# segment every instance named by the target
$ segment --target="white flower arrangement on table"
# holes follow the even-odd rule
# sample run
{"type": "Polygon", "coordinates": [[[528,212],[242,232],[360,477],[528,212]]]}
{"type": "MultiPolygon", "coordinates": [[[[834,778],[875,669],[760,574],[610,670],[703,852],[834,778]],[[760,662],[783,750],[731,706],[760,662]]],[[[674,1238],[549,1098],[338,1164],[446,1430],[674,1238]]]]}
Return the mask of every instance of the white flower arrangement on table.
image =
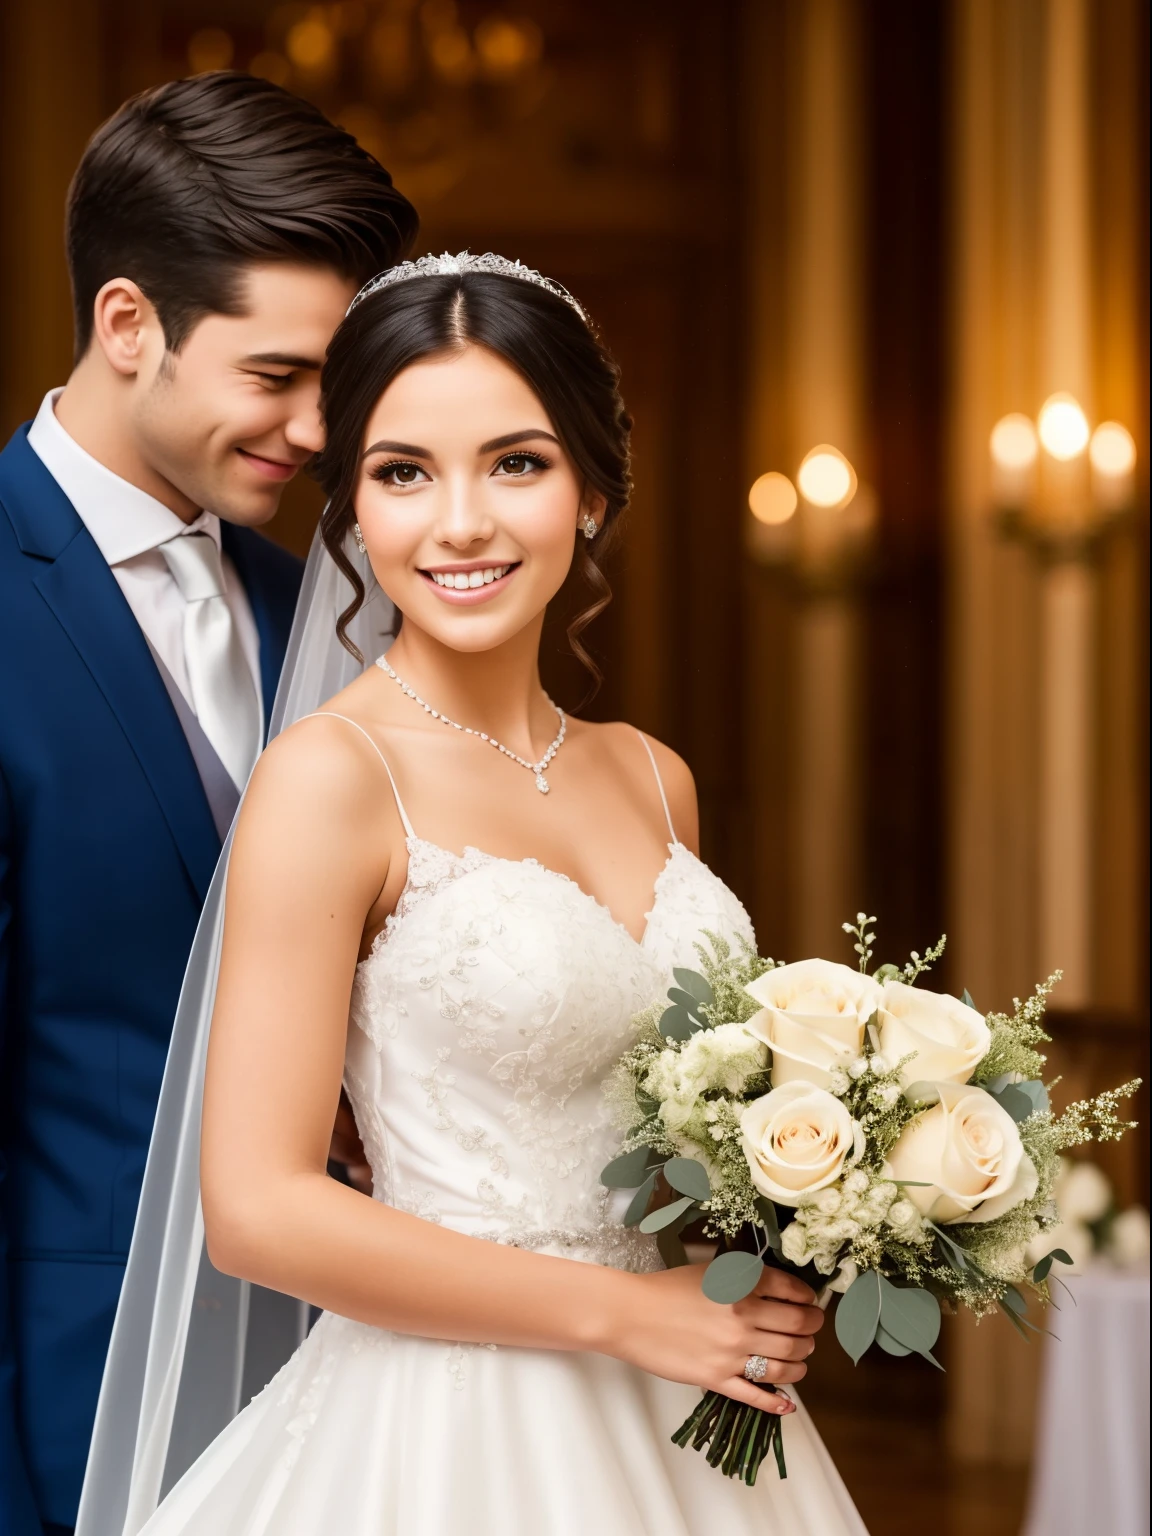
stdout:
{"type": "Polygon", "coordinates": [[[1069,1275],[1081,1273],[1096,1261],[1121,1269],[1147,1265],[1149,1253],[1149,1216],[1147,1210],[1139,1204],[1120,1209],[1110,1180],[1098,1165],[1090,1160],[1061,1158],[1054,1188],[1057,1223],[1040,1234],[1028,1245],[1027,1258],[1036,1263],[1058,1246],[1070,1256],[1069,1275]]]}
{"type": "MultiPolygon", "coordinates": [[[[1119,1101],[1140,1086],[1137,1080],[1054,1113],[1042,1079],[1045,1005],[1059,972],[1008,1013],[980,1014],[966,991],[960,1000],[915,986],[944,950],[944,940],[901,968],[887,963],[870,972],[876,921],[862,913],[844,929],[853,937],[859,970],[819,959],[781,965],[707,934],[697,949],[700,969],[677,968],[668,1000],[638,1016],[636,1042],[619,1063],[608,1086],[626,1134],[622,1153],[602,1171],[606,1187],[637,1190],[624,1221],[655,1235],[668,1267],[688,1262],[680,1234],[689,1223],[704,1220],[704,1234],[721,1248],[704,1273],[703,1290],[714,1302],[732,1304],[751,1293],[767,1263],[798,1273],[816,1288],[841,1293],[835,1320],[837,1338],[856,1363],[874,1343],[891,1355],[920,1354],[933,1363],[942,1310],[965,1306],[979,1316],[1001,1309],[1022,1334],[1033,1329],[1025,1292],[1049,1302],[1054,1264],[1072,1262],[1058,1247],[1031,1262],[1037,1238],[1059,1221],[1053,1196],[1065,1149],[1118,1138],[1135,1123],[1119,1119],[1119,1101]],[[675,1197],[653,1207],[658,1189],[675,1197]]],[[[751,1485],[769,1449],[785,1476],[780,1417],[710,1391],[672,1439],[706,1451],[709,1463],[751,1485]]]]}

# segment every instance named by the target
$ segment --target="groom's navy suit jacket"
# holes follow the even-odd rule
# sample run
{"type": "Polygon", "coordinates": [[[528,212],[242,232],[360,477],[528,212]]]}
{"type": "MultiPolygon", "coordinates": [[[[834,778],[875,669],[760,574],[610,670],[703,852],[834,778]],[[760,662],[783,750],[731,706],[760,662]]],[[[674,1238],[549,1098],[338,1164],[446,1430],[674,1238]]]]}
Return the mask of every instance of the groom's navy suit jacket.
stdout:
{"type": "MultiPolygon", "coordinates": [[[[20,429],[0,455],[0,1370],[0,1536],[40,1536],[41,1520],[71,1526],[75,1518],[101,1375],[132,1231],[175,1008],[199,913],[220,851],[220,841],[189,745],[142,632],[94,540],[20,429]]],[[[275,692],[301,576],[298,561],[255,533],[223,524],[224,546],[244,584],[259,634],[263,698],[268,709],[275,692]]]]}

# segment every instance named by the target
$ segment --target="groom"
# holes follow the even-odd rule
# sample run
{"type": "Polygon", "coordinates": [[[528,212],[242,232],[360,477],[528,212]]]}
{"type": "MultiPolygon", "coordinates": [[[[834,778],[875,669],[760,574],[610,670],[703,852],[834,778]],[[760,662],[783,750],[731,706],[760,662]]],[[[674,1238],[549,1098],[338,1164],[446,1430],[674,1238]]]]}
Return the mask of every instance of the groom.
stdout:
{"type": "Polygon", "coordinates": [[[312,107],[266,82],[235,74],[208,74],[162,87],[129,101],[89,143],[68,196],[67,247],[75,306],[76,366],[65,388],[52,392],[0,455],[0,1488],[0,1536],[66,1532],[74,1522],[105,1354],[127,1254],[175,1007],[200,908],[242,787],[262,745],[299,586],[299,564],[252,530],[274,516],[284,486],[320,446],[319,369],[329,340],[358,285],[405,253],[416,217],[380,165],[312,107]]]}

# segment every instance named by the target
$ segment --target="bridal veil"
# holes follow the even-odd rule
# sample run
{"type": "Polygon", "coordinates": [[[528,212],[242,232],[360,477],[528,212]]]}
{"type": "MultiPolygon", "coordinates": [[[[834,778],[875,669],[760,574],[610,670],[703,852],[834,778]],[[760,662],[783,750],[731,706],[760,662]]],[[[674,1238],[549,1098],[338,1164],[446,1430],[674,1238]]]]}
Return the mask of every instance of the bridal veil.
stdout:
{"type": "MultiPolygon", "coordinates": [[[[200,1125],[204,1070],[220,958],[229,849],[229,834],[198,926],[178,1006],[125,1276],[105,1368],[75,1536],[135,1536],[171,1486],[243,1406],[291,1355],[308,1330],[308,1305],[217,1272],[206,1255],[199,1189],[200,1125]]],[[[271,719],[270,738],[323,703],[357,676],[362,667],[336,638],[336,621],[352,592],[317,534],[311,550],[271,719]]],[[[346,553],[361,575],[369,597],[349,626],[349,637],[369,660],[385,649],[393,626],[394,609],[376,583],[365,556],[349,540],[346,553]]]]}

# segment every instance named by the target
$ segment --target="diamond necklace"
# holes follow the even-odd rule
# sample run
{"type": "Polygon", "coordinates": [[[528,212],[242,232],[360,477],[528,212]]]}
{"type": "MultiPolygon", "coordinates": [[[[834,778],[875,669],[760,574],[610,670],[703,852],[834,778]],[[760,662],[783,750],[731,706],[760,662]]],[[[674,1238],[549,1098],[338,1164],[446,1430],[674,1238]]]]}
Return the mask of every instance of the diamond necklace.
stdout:
{"type": "Polygon", "coordinates": [[[472,729],[453,720],[433,708],[396,674],[384,655],[377,659],[377,664],[401,689],[406,695],[421,706],[430,716],[459,731],[479,738],[522,767],[534,773],[536,787],[541,794],[548,794],[550,787],[544,773],[566,738],[566,718],[564,712],[545,694],[548,703],[556,711],[560,724],[558,733],[541,758],[535,763],[530,762],[509,749],[489,734],[472,729]]]}

